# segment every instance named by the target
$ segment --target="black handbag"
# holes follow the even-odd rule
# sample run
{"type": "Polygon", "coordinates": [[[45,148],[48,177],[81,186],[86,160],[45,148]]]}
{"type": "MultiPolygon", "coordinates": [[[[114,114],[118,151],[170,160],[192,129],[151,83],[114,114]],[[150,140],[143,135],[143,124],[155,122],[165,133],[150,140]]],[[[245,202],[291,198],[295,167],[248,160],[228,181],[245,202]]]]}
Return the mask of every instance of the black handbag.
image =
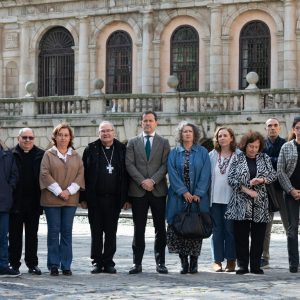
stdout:
{"type": "Polygon", "coordinates": [[[212,219],[209,213],[203,213],[199,212],[199,206],[197,212],[192,211],[192,203],[188,203],[184,211],[176,215],[175,215],[172,226],[174,230],[177,234],[186,238],[197,239],[202,239],[210,237],[212,233],[213,224],[212,219]]]}
{"type": "Polygon", "coordinates": [[[272,212],[276,212],[280,210],[279,199],[278,201],[277,194],[275,184],[274,182],[273,182],[269,184],[265,184],[267,190],[269,206],[269,211],[272,212]]]}
{"type": "MultiPolygon", "coordinates": [[[[269,212],[276,212],[280,210],[279,199],[278,201],[276,190],[276,183],[279,184],[279,183],[280,182],[276,181],[265,185],[267,192],[268,196],[269,212]]],[[[265,165],[266,163],[266,159],[264,155],[265,165]]]]}

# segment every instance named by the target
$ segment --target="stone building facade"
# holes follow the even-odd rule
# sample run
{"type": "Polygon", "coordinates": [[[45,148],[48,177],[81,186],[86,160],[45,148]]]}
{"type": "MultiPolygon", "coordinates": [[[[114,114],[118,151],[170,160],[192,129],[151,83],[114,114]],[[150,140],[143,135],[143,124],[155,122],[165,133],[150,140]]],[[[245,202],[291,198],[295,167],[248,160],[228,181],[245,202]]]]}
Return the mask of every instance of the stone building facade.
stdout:
{"type": "Polygon", "coordinates": [[[25,92],[24,86],[27,81],[38,82],[43,70],[39,70],[39,56],[43,39],[51,29],[61,27],[67,30],[73,39],[74,63],[74,95],[86,96],[92,92],[94,78],[104,79],[104,89],[107,93],[107,41],[114,32],[121,31],[127,33],[131,41],[131,93],[162,93],[168,90],[167,82],[171,69],[171,40],[175,30],[181,26],[190,26],[198,36],[197,81],[196,89],[200,91],[210,91],[235,90],[239,89],[241,61],[240,42],[242,29],[250,22],[261,21],[269,31],[269,52],[264,59],[269,60],[269,88],[296,88],[300,80],[299,56],[300,46],[300,2],[295,0],[276,0],[272,1],[254,0],[250,1],[240,0],[197,1],[181,0],[168,1],[148,0],[55,0],[34,1],[24,0],[2,0],[0,4],[0,97],[23,97],[25,92]]]}
{"type": "Polygon", "coordinates": [[[173,130],[180,119],[190,118],[200,125],[204,122],[203,136],[211,138],[216,125],[224,123],[232,124],[241,135],[248,128],[263,128],[264,119],[275,114],[283,122],[286,134],[292,117],[299,112],[299,102],[295,93],[300,81],[300,1],[293,0],[98,0],[1,0],[0,5],[0,107],[1,134],[8,145],[12,145],[18,129],[24,125],[35,127],[40,135],[39,144],[46,148],[51,126],[65,119],[77,128],[78,146],[81,147],[97,136],[97,125],[100,120],[109,118],[117,124],[120,139],[127,139],[137,132],[137,120],[139,113],[151,103],[159,103],[149,107],[161,111],[163,134],[171,138],[173,130]],[[241,92],[246,86],[245,76],[250,71],[256,71],[259,75],[258,87],[275,91],[289,91],[284,96],[268,92],[263,95],[264,110],[263,115],[260,106],[261,93],[257,92],[258,109],[243,115],[244,104],[240,102],[241,92]],[[88,96],[94,94],[94,82],[97,78],[104,81],[103,93],[108,94],[128,95],[126,99],[105,98],[106,104],[113,103],[113,107],[108,115],[106,109],[93,110],[88,96]],[[84,97],[80,101],[76,98],[66,104],[69,108],[58,113],[53,103],[48,105],[52,110],[45,109],[45,97],[65,96],[84,97]],[[26,95],[24,86],[29,80],[37,85],[37,97],[32,103],[17,101],[26,95]],[[173,102],[164,95],[169,91],[168,80],[173,73],[179,77],[178,92],[173,102]],[[81,108],[81,115],[72,115],[77,103],[81,108]],[[265,103],[271,99],[274,110],[269,110],[265,103]],[[25,107],[31,107],[30,114],[25,107]],[[238,116],[232,115],[233,110],[238,116]]]}

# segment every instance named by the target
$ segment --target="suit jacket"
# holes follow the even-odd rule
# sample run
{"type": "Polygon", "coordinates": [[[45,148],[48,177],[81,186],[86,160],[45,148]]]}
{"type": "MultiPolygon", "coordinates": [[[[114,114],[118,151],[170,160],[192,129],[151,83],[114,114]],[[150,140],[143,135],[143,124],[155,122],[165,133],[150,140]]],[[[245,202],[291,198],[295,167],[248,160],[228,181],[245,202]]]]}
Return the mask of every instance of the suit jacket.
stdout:
{"type": "Polygon", "coordinates": [[[128,141],[126,156],[126,165],[127,171],[130,177],[129,189],[128,193],[130,197],[143,197],[146,192],[141,186],[142,181],[150,177],[155,182],[154,189],[152,192],[154,196],[159,197],[167,196],[167,183],[166,179],[167,167],[167,159],[170,149],[169,141],[157,134],[154,135],[149,161],[147,160],[144,143],[144,138],[142,133],[128,141]]]}

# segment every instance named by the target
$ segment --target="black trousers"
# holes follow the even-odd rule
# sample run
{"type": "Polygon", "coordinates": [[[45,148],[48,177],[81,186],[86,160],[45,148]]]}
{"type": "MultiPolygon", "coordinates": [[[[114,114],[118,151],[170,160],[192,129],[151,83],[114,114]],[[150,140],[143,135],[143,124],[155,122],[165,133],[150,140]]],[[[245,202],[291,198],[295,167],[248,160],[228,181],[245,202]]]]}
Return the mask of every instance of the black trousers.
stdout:
{"type": "Polygon", "coordinates": [[[18,213],[11,213],[9,219],[9,261],[10,265],[16,268],[19,268],[21,264],[22,249],[23,235],[23,225],[25,229],[25,262],[28,268],[30,268],[38,265],[38,259],[37,255],[38,245],[38,232],[40,213],[39,211],[33,211],[26,211],[18,213]]]}
{"type": "Polygon", "coordinates": [[[266,228],[267,223],[256,223],[250,220],[245,220],[241,221],[234,221],[234,231],[236,247],[236,253],[238,265],[243,268],[248,268],[249,260],[250,257],[250,269],[256,270],[260,268],[260,261],[263,250],[263,246],[266,228]],[[249,250],[249,240],[250,236],[251,238],[250,253],[249,250]]]}
{"type": "Polygon", "coordinates": [[[300,207],[299,200],[295,200],[291,195],[286,194],[285,197],[285,201],[287,209],[288,219],[287,243],[288,249],[289,265],[295,267],[299,266],[299,254],[298,239],[299,217],[299,209],[300,207]]]}
{"type": "Polygon", "coordinates": [[[165,264],[166,233],[165,220],[166,197],[155,197],[151,192],[147,192],[144,197],[132,198],[132,210],[134,226],[134,236],[132,245],[133,253],[133,263],[141,266],[145,247],[145,231],[147,220],[147,214],[150,206],[151,209],[155,231],[154,251],[157,264],[165,264]]]}
{"type": "Polygon", "coordinates": [[[88,207],[88,216],[90,225],[91,235],[91,255],[92,263],[103,267],[108,266],[114,266],[115,264],[113,260],[114,255],[116,251],[116,237],[120,210],[117,206],[115,196],[109,195],[102,195],[98,197],[98,203],[94,206],[88,207]]]}

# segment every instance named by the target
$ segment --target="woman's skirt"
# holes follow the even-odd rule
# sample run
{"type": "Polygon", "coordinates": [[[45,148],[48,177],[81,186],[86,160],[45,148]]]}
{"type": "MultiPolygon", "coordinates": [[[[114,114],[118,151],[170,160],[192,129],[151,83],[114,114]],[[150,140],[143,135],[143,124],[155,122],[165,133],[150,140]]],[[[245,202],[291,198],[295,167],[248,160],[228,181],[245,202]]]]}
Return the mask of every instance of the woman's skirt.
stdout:
{"type": "Polygon", "coordinates": [[[202,239],[195,239],[185,238],[176,234],[176,233],[171,225],[168,225],[167,230],[167,244],[169,252],[170,253],[175,253],[186,256],[199,256],[201,251],[202,243],[202,239]]]}

